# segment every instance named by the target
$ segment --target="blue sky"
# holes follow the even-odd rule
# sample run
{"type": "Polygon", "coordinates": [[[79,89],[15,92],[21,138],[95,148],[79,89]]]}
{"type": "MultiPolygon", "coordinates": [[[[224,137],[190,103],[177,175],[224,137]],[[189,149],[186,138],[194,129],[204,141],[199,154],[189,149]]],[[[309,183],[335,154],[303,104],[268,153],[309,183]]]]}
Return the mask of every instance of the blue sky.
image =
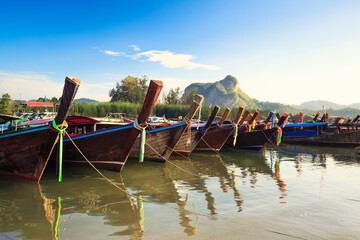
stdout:
{"type": "Polygon", "coordinates": [[[0,1],[0,94],[7,92],[11,94],[13,99],[18,99],[21,95],[23,99],[57,96],[61,94],[63,81],[66,75],[80,77],[83,81],[77,96],[105,101],[109,100],[108,91],[119,81],[127,75],[141,76],[145,75],[152,79],[163,80],[166,92],[170,88],[179,87],[183,89],[192,82],[214,82],[222,79],[227,75],[234,75],[239,81],[239,87],[250,96],[262,101],[269,101],[296,104],[306,101],[322,99],[343,104],[360,102],[359,92],[360,82],[360,1],[312,1],[239,1],[181,1],[0,1]]]}

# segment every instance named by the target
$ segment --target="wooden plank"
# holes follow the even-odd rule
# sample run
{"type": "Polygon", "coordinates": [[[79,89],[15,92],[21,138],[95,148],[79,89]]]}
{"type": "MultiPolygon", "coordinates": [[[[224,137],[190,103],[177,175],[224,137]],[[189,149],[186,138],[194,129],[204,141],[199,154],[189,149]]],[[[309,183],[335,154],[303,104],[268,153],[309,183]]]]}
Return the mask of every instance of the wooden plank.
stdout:
{"type": "MultiPolygon", "coordinates": [[[[142,124],[145,123],[150,114],[151,113],[160,93],[163,87],[163,85],[162,81],[151,80],[149,86],[143,105],[143,106],[138,117],[138,123],[144,127],[146,127],[142,124]]],[[[127,138],[127,141],[125,146],[124,147],[123,152],[119,157],[119,162],[124,162],[124,165],[129,155],[134,144],[140,133],[137,129],[133,128],[132,128],[127,138]]],[[[122,165],[119,165],[116,171],[120,171],[122,165]]]]}
{"type": "MultiPolygon", "coordinates": [[[[72,102],[76,94],[81,83],[81,80],[78,78],[70,77],[66,77],[58,113],[55,119],[56,124],[62,124],[66,118],[72,102]]],[[[37,179],[41,174],[45,166],[47,158],[50,153],[52,146],[58,134],[50,129],[43,132],[43,138],[47,139],[47,144],[42,144],[39,158],[33,174],[37,179]]]]}
{"type": "Polygon", "coordinates": [[[252,117],[251,116],[248,122],[248,125],[252,125],[255,120],[259,115],[259,114],[256,110],[252,117]]]}
{"type": "Polygon", "coordinates": [[[234,123],[237,124],[238,124],[241,118],[241,116],[244,110],[244,108],[240,107],[239,108],[236,118],[234,119],[234,123]]]}
{"type": "MultiPolygon", "coordinates": [[[[169,148],[168,148],[164,151],[163,156],[166,159],[168,159],[172,153],[180,139],[183,134],[185,133],[186,129],[187,128],[180,128],[179,131],[176,132],[169,143],[169,148]]],[[[189,118],[190,122],[194,116],[201,105],[204,99],[205,98],[201,95],[197,94],[195,96],[195,100],[192,104],[186,116],[188,120],[189,118]]],[[[185,121],[183,118],[182,123],[185,123],[185,121]]]]}
{"type": "Polygon", "coordinates": [[[206,131],[210,126],[213,122],[216,116],[220,109],[220,107],[216,105],[213,110],[212,113],[209,118],[207,122],[203,128],[203,131],[206,131]]]}
{"type": "Polygon", "coordinates": [[[302,118],[303,117],[303,113],[301,111],[298,115],[298,116],[294,123],[299,123],[299,122],[302,118]]]}
{"type": "Polygon", "coordinates": [[[222,125],[228,116],[231,111],[231,109],[230,108],[226,108],[226,109],[219,123],[219,125],[222,125]]]}
{"type": "Polygon", "coordinates": [[[268,116],[264,122],[266,124],[270,122],[271,121],[274,114],[273,112],[270,112],[268,116]]]}
{"type": "Polygon", "coordinates": [[[245,121],[249,115],[251,113],[247,110],[246,110],[242,118],[239,123],[239,125],[242,125],[245,121]]]}

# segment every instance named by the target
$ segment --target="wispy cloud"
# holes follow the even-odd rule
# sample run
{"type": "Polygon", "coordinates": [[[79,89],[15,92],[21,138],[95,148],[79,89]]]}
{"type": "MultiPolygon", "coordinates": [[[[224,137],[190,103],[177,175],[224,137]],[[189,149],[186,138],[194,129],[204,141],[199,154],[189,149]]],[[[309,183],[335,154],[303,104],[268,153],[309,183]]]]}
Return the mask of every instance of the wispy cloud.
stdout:
{"type": "Polygon", "coordinates": [[[133,48],[134,51],[140,51],[141,49],[136,45],[130,45],[129,47],[133,48]]]}
{"type": "Polygon", "coordinates": [[[102,52],[107,55],[116,56],[124,55],[126,53],[113,51],[107,50],[99,50],[102,52]]]}
{"type": "MultiPolygon", "coordinates": [[[[60,97],[62,93],[65,76],[56,83],[49,75],[33,72],[18,72],[18,73],[3,71],[0,70],[0,94],[9,93],[12,99],[19,99],[21,94],[21,98],[24,100],[37,99],[37,98],[46,96],[50,98],[54,96],[60,97]]],[[[112,87],[110,83],[105,85],[101,84],[94,84],[90,83],[82,82],[76,97],[77,98],[85,97],[102,101],[106,101],[109,100],[108,92],[115,84],[112,87]]]]}
{"type": "MultiPolygon", "coordinates": [[[[111,56],[116,57],[120,56],[127,57],[140,62],[159,62],[163,66],[167,68],[184,68],[190,70],[196,69],[197,68],[201,68],[211,70],[221,70],[221,68],[217,66],[199,63],[192,61],[195,57],[189,54],[177,54],[170,51],[153,50],[141,52],[134,54],[127,54],[123,52],[119,52],[108,50],[102,50],[97,47],[91,47],[94,49],[111,56]]],[[[128,47],[132,47],[134,51],[140,51],[141,49],[136,45],[131,45],[128,47]]],[[[116,60],[113,57],[112,61],[116,60]]]]}
{"type": "Polygon", "coordinates": [[[133,59],[141,61],[160,62],[161,65],[168,68],[179,68],[183,67],[189,70],[195,69],[198,68],[202,68],[212,70],[218,70],[222,69],[216,66],[192,62],[191,60],[195,57],[194,56],[187,54],[176,54],[172,52],[168,51],[151,50],[151,51],[142,52],[132,56],[133,59]]]}

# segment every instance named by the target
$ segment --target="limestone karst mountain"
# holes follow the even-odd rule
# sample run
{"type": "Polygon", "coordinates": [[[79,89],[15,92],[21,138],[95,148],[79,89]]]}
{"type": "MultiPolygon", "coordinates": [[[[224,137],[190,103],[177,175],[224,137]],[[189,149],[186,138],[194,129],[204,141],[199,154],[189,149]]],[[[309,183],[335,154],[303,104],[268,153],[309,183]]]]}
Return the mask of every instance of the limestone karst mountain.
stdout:
{"type": "Polygon", "coordinates": [[[204,95],[204,100],[203,105],[217,105],[221,106],[232,107],[241,106],[249,108],[257,108],[258,106],[255,100],[250,97],[239,88],[239,84],[238,80],[234,77],[229,75],[222,80],[212,83],[194,83],[190,85],[186,88],[182,97],[183,102],[192,89],[197,88],[197,93],[204,95]]]}

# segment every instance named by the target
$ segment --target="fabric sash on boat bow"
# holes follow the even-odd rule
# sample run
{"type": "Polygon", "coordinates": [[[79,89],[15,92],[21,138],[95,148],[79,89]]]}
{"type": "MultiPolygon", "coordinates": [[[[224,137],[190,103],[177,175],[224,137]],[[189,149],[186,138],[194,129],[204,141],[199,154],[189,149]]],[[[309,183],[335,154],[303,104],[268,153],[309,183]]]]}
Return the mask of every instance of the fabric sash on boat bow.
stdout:
{"type": "Polygon", "coordinates": [[[133,124],[134,128],[140,131],[139,149],[139,154],[138,152],[139,158],[139,162],[143,162],[144,158],[145,147],[146,139],[146,131],[147,123],[144,123],[145,127],[141,127],[137,119],[135,119],[133,124]]]}
{"type": "Polygon", "coordinates": [[[66,121],[64,120],[62,124],[56,125],[55,118],[54,120],[50,122],[49,127],[52,130],[56,132],[58,132],[59,136],[58,141],[59,141],[57,159],[57,163],[56,174],[58,174],[58,181],[61,182],[62,180],[62,162],[63,144],[63,134],[66,129],[67,129],[68,125],[66,121]]]}

